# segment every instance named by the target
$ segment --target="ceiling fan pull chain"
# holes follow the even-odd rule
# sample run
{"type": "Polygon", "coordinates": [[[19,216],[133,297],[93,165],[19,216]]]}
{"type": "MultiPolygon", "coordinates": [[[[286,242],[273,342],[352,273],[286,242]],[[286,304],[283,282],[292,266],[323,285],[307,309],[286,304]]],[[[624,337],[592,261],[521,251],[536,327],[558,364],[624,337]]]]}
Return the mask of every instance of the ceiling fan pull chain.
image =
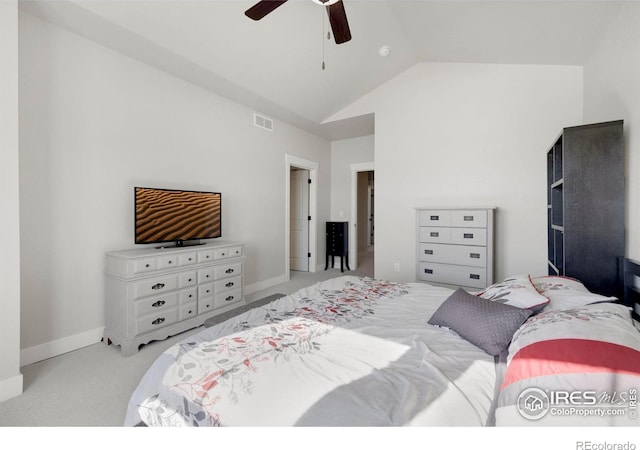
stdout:
{"type": "MultiPolygon", "coordinates": [[[[325,43],[323,39],[322,44],[322,70],[325,70],[326,65],[325,64],[325,43]]],[[[323,34],[324,36],[325,28],[325,22],[326,20],[325,15],[323,10],[322,13],[322,18],[323,34]]]]}

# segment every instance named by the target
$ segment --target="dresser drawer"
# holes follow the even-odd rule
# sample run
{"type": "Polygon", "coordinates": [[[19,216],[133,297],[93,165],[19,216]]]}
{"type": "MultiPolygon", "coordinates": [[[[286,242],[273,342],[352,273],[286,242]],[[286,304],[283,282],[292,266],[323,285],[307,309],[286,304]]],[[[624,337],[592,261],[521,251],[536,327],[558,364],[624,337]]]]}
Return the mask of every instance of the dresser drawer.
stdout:
{"type": "Polygon", "coordinates": [[[470,287],[477,288],[482,288],[486,287],[486,268],[469,267],[435,263],[421,262],[419,265],[419,278],[421,281],[470,287]]]}
{"type": "Polygon", "coordinates": [[[214,284],[212,283],[204,283],[206,284],[199,285],[198,288],[198,299],[203,298],[208,296],[212,296],[214,293],[214,284]]]}
{"type": "Polygon", "coordinates": [[[198,313],[199,314],[201,314],[207,312],[212,311],[214,307],[214,298],[213,296],[209,296],[204,298],[199,298],[197,303],[198,313]]]}
{"type": "Polygon", "coordinates": [[[469,245],[486,246],[487,242],[487,233],[486,229],[478,228],[451,228],[451,235],[450,242],[454,244],[469,245]]]}
{"type": "Polygon", "coordinates": [[[213,261],[214,257],[214,252],[211,248],[211,250],[206,250],[197,252],[197,257],[198,263],[202,263],[206,262],[213,261]]]}
{"type": "Polygon", "coordinates": [[[198,312],[198,305],[196,301],[180,306],[179,311],[179,320],[183,320],[197,316],[198,312]]]}
{"type": "Polygon", "coordinates": [[[196,301],[198,297],[197,293],[197,289],[198,288],[194,287],[189,289],[185,289],[178,291],[179,304],[183,305],[190,302],[196,301]]]}
{"type": "Polygon", "coordinates": [[[228,253],[229,257],[238,257],[242,256],[243,252],[242,251],[242,247],[240,246],[236,246],[230,248],[228,253]]]}
{"type": "Polygon", "coordinates": [[[231,248],[222,248],[220,249],[215,249],[214,252],[214,260],[217,260],[224,259],[232,257],[231,252],[231,248]]]}
{"type": "Polygon", "coordinates": [[[139,300],[135,302],[135,318],[140,317],[155,311],[161,311],[168,308],[175,307],[178,303],[178,293],[174,291],[161,296],[139,300]]]}
{"type": "Polygon", "coordinates": [[[154,314],[148,315],[136,320],[135,334],[138,335],[173,324],[178,321],[178,307],[167,308],[154,314]]]}
{"type": "Polygon", "coordinates": [[[428,226],[443,227],[447,227],[451,225],[451,211],[445,210],[423,210],[419,212],[419,226],[428,226]]]}
{"type": "Polygon", "coordinates": [[[241,286],[242,281],[241,277],[236,277],[232,278],[229,278],[215,282],[214,285],[214,292],[217,294],[236,289],[241,286]]]}
{"type": "Polygon", "coordinates": [[[133,298],[139,298],[158,294],[177,289],[178,283],[178,275],[168,275],[161,277],[156,277],[136,282],[133,285],[133,298]]]}
{"type": "Polygon", "coordinates": [[[456,227],[470,227],[483,228],[487,226],[487,212],[484,210],[455,210],[451,212],[451,226],[456,227]]]}
{"type": "Polygon", "coordinates": [[[238,262],[238,263],[227,264],[214,267],[214,279],[218,280],[219,279],[232,276],[236,276],[242,273],[242,263],[238,262]]]}
{"type": "Polygon", "coordinates": [[[419,253],[420,261],[461,265],[477,267],[486,267],[487,255],[486,247],[479,247],[459,245],[451,245],[431,243],[419,243],[419,253]]]}
{"type": "Polygon", "coordinates": [[[188,253],[182,254],[178,256],[178,264],[181,266],[185,266],[198,263],[197,262],[197,256],[196,252],[191,252],[193,253],[188,253]]]}
{"type": "Polygon", "coordinates": [[[133,273],[143,273],[153,271],[157,269],[157,263],[155,258],[148,258],[150,259],[139,260],[133,261],[133,273]]]}
{"type": "Polygon", "coordinates": [[[419,236],[420,242],[448,243],[451,241],[451,228],[433,227],[420,227],[419,236]]]}
{"type": "Polygon", "coordinates": [[[165,256],[160,256],[158,259],[158,269],[162,269],[173,268],[178,266],[178,259],[177,255],[163,255],[165,256]]]}
{"type": "Polygon", "coordinates": [[[207,268],[198,270],[198,283],[209,282],[213,281],[214,279],[214,268],[210,267],[207,268]]]}
{"type": "Polygon", "coordinates": [[[228,305],[233,304],[242,300],[242,288],[236,288],[236,289],[221,293],[215,295],[214,300],[214,308],[220,308],[228,305]]]}
{"type": "Polygon", "coordinates": [[[191,286],[195,286],[197,283],[196,272],[195,270],[179,274],[179,287],[182,288],[191,286]]]}

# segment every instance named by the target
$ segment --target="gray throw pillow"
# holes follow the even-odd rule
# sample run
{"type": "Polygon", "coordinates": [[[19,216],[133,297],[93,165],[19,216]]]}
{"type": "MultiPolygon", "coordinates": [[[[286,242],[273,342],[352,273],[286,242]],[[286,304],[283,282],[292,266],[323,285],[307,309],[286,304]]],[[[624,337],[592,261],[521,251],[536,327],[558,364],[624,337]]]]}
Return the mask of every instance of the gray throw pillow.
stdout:
{"type": "Polygon", "coordinates": [[[449,328],[468,341],[481,348],[489,354],[495,356],[506,350],[514,334],[533,312],[529,310],[496,302],[470,294],[463,289],[459,288],[438,308],[428,322],[430,324],[449,328]]]}

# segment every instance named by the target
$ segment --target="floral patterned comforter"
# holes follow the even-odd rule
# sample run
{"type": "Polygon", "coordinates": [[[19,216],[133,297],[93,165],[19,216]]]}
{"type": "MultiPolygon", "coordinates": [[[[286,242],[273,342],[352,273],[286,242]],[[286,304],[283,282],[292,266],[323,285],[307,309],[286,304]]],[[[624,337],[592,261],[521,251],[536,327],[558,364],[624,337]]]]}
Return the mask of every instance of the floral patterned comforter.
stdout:
{"type": "Polygon", "coordinates": [[[427,320],[452,291],[448,289],[415,283],[404,284],[350,276],[345,276],[314,285],[201,331],[168,349],[157,359],[144,376],[130,400],[124,425],[173,426],[300,426],[337,425],[348,426],[451,425],[484,426],[489,419],[496,377],[493,358],[452,332],[427,325],[427,320]]]}

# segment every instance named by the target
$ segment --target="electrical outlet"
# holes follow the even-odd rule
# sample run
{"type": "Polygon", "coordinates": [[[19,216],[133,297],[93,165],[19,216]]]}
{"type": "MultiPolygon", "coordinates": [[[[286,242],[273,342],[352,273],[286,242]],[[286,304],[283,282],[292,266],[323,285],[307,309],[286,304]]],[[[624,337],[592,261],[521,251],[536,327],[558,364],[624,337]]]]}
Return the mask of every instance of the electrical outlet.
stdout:
{"type": "Polygon", "coordinates": [[[400,265],[399,263],[395,263],[394,266],[394,270],[395,272],[399,272],[400,270],[400,265]]]}

